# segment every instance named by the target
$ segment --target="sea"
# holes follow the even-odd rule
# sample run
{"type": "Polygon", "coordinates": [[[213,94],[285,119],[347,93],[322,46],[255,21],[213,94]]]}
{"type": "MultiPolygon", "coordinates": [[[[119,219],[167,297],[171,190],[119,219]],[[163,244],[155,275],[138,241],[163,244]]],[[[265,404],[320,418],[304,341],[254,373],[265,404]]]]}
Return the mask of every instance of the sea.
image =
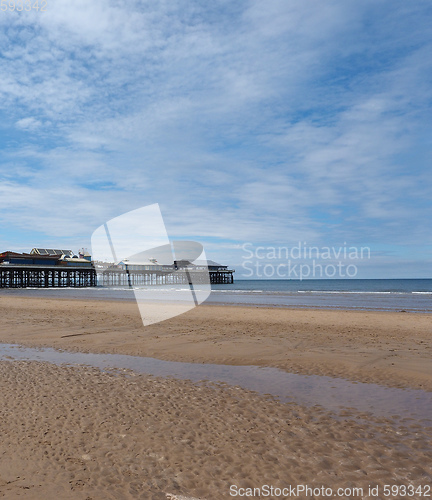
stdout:
{"type": "MultiPolygon", "coordinates": [[[[212,285],[212,292],[204,303],[224,305],[250,305],[260,307],[283,307],[352,310],[389,311],[424,313],[432,313],[432,279],[330,279],[328,280],[238,280],[231,284],[212,285]]],[[[134,295],[119,288],[96,287],[92,288],[11,289],[0,289],[0,296],[9,295],[74,299],[125,300],[134,300],[134,295]]],[[[181,284],[181,289],[184,290],[185,286],[181,284]]],[[[173,285],[172,292],[176,291],[173,285]]],[[[147,290],[151,293],[151,287],[147,290]]]]}
{"type": "Polygon", "coordinates": [[[215,285],[209,300],[214,303],[237,303],[277,307],[312,308],[328,309],[371,310],[418,312],[432,313],[432,279],[329,279],[325,280],[240,280],[231,285],[215,285]]]}

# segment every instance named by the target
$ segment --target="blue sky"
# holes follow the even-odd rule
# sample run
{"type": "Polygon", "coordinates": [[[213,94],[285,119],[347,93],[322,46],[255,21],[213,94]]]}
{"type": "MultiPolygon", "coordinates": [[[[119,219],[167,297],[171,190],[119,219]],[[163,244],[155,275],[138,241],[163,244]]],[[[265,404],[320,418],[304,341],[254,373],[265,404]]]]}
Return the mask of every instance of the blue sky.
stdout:
{"type": "Polygon", "coordinates": [[[301,241],[313,246],[370,246],[373,257],[359,266],[359,277],[432,277],[431,66],[432,62],[431,5],[429,1],[334,0],[301,2],[288,0],[250,1],[184,1],[48,0],[47,12],[0,12],[0,61],[0,249],[29,250],[35,246],[89,248],[92,231],[109,219],[145,205],[159,203],[171,239],[193,239],[204,244],[208,257],[235,266],[240,279],[244,255],[242,244],[291,247],[301,241]]]}

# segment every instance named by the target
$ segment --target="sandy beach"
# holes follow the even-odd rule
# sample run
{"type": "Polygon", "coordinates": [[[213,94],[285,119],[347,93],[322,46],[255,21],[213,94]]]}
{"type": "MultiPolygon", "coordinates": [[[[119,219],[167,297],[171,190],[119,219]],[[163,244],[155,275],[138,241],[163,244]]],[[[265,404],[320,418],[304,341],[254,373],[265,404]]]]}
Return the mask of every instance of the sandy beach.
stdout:
{"type": "MultiPolygon", "coordinates": [[[[0,494],[3,498],[54,499],[132,499],[235,498],[231,494],[245,488],[302,486],[331,488],[336,498],[401,498],[400,489],[392,496],[384,496],[385,485],[417,487],[411,498],[424,498],[432,481],[432,428],[421,421],[373,417],[352,409],[335,414],[321,408],[282,403],[240,388],[217,384],[202,384],[130,373],[123,375],[102,372],[94,368],[59,366],[38,362],[4,360],[0,362],[1,394],[0,494]],[[378,488],[378,496],[369,491],[369,486],[378,488]]],[[[0,342],[32,346],[47,346],[75,351],[131,354],[169,360],[205,363],[270,366],[291,372],[329,376],[432,391],[431,316],[420,314],[201,306],[179,317],[143,329],[136,305],[128,302],[37,299],[1,296],[0,301],[0,342]]],[[[297,498],[322,498],[316,494],[300,494],[297,498]]],[[[254,498],[284,498],[276,495],[263,495],[254,498]]]]}
{"type": "Polygon", "coordinates": [[[270,366],[293,372],[341,377],[359,381],[432,390],[432,315],[428,314],[358,311],[300,310],[286,308],[234,307],[201,305],[185,314],[144,328],[135,302],[60,300],[0,296],[0,342],[36,346],[46,346],[84,352],[103,352],[155,357],[159,359],[200,363],[270,366]]]}

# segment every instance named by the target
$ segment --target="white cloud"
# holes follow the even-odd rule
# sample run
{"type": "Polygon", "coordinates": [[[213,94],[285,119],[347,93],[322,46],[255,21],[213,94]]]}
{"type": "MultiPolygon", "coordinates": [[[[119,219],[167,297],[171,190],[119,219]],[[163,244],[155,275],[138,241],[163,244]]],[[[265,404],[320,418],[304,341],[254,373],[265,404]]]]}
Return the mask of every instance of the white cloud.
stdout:
{"type": "Polygon", "coordinates": [[[32,117],[27,117],[29,118],[24,118],[17,121],[16,124],[17,127],[24,130],[35,130],[40,127],[41,127],[42,123],[38,120],[32,117]]]}

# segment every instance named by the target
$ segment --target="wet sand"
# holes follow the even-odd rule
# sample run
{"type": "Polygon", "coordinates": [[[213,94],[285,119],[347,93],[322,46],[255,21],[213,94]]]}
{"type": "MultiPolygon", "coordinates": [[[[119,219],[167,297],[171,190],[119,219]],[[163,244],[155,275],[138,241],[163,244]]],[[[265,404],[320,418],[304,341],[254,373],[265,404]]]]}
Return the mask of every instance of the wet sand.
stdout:
{"type": "Polygon", "coordinates": [[[199,306],[187,313],[163,322],[143,328],[136,303],[128,302],[39,299],[0,296],[0,342],[37,346],[47,346],[84,352],[101,352],[147,356],[166,360],[205,363],[270,366],[293,372],[341,377],[359,381],[380,383],[400,387],[411,387],[432,390],[432,314],[355,311],[303,310],[254,307],[199,306]]]}
{"type": "Polygon", "coordinates": [[[194,385],[188,382],[139,376],[117,376],[86,368],[59,367],[37,362],[0,362],[1,406],[0,430],[1,434],[0,492],[5,498],[60,499],[131,499],[168,498],[167,494],[209,499],[228,498],[231,485],[246,488],[272,484],[275,488],[303,484],[336,488],[362,487],[366,493],[369,485],[412,484],[423,487],[432,481],[432,429],[413,422],[396,423],[390,419],[372,419],[354,420],[355,412],[347,412],[339,420],[324,411],[277,403],[238,388],[194,385]]]}
{"type": "MultiPolygon", "coordinates": [[[[0,361],[0,454],[0,496],[9,499],[101,499],[230,498],[230,486],[247,488],[268,485],[277,488],[302,485],[331,488],[363,488],[363,494],[346,494],[339,498],[368,498],[369,485],[378,486],[382,499],[384,485],[412,485],[426,489],[432,482],[432,429],[422,421],[378,418],[348,410],[336,415],[321,409],[281,403],[239,388],[137,375],[116,375],[85,367],[61,367],[39,362],[0,361]]],[[[274,366],[290,371],[330,375],[403,387],[432,389],[431,336],[431,317],[426,315],[363,312],[307,311],[256,308],[203,306],[177,318],[143,329],[134,303],[88,302],[0,297],[0,341],[35,346],[52,346],[64,349],[152,356],[168,360],[274,366]]]]}

